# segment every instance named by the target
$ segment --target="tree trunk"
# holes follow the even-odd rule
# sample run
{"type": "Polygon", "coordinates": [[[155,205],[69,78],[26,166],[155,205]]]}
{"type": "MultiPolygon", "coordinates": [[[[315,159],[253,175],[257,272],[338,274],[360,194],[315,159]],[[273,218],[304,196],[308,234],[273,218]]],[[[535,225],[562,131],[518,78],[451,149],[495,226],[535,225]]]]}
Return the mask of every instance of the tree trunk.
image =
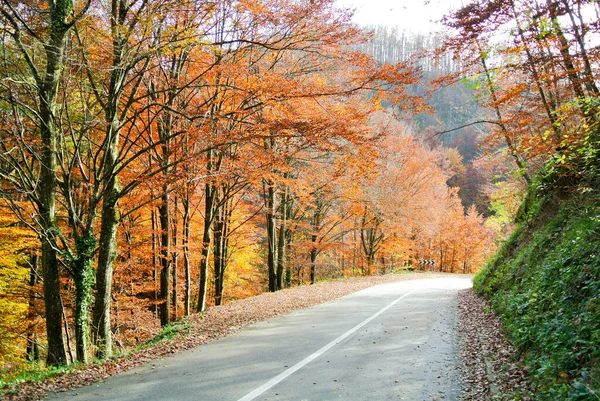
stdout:
{"type": "Polygon", "coordinates": [[[33,254],[30,260],[29,299],[28,304],[28,322],[30,326],[27,333],[27,345],[26,352],[29,361],[35,361],[39,360],[39,347],[35,331],[35,327],[31,324],[35,317],[35,287],[38,283],[39,265],[39,255],[33,254]]]}
{"type": "Polygon", "coordinates": [[[267,235],[268,251],[267,263],[268,269],[268,277],[269,291],[272,292],[279,290],[277,276],[277,244],[275,206],[275,198],[276,194],[275,185],[270,179],[266,184],[267,185],[266,198],[267,207],[266,210],[267,235]]]}
{"type": "Polygon", "coordinates": [[[365,273],[366,276],[370,276],[373,270],[374,260],[374,256],[376,256],[372,253],[369,253],[367,256],[367,267],[365,273]]]}
{"type": "Polygon", "coordinates": [[[222,295],[224,275],[224,258],[223,251],[225,236],[224,228],[225,224],[224,220],[225,218],[225,202],[222,200],[217,200],[217,203],[221,202],[216,211],[213,233],[214,237],[213,242],[213,258],[214,272],[213,276],[214,286],[214,299],[215,305],[222,305],[222,295]]]}
{"type": "MultiPolygon", "coordinates": [[[[227,266],[229,248],[228,248],[233,204],[233,200],[230,196],[229,199],[221,199],[215,220],[214,237],[214,273],[215,295],[215,305],[221,305],[223,301],[224,286],[225,274],[227,266]]],[[[223,190],[224,198],[229,196],[228,193],[230,188],[224,187],[223,190]]]]}
{"type": "Polygon", "coordinates": [[[344,251],[345,247],[345,236],[343,233],[340,239],[342,251],[340,254],[340,268],[341,266],[342,277],[346,277],[346,255],[344,251]]]}
{"type": "MultiPolygon", "coordinates": [[[[289,203],[288,201],[289,187],[287,184],[283,193],[281,196],[281,222],[279,226],[277,250],[277,270],[276,274],[277,278],[277,288],[282,290],[284,282],[284,274],[286,262],[285,258],[286,254],[286,245],[287,235],[286,237],[289,203]]],[[[288,179],[289,174],[285,172],[284,178],[288,179]]]]}
{"type": "Polygon", "coordinates": [[[67,349],[69,358],[68,363],[74,363],[75,361],[72,350],[71,346],[71,342],[70,331],[64,307],[64,305],[62,302],[62,297],[60,300],[61,313],[64,327],[64,333],[65,333],[67,349]]]}
{"type": "Polygon", "coordinates": [[[318,256],[316,245],[317,237],[316,233],[311,236],[312,245],[310,253],[310,260],[311,264],[310,271],[310,283],[315,285],[316,281],[316,264],[317,254],[318,256]]]}
{"type": "MultiPolygon", "coordinates": [[[[202,245],[200,263],[200,276],[197,312],[203,312],[206,307],[209,262],[211,238],[211,229],[214,213],[215,188],[209,182],[205,187],[205,208],[204,223],[202,245]]],[[[212,162],[209,160],[209,171],[212,171],[212,162]]],[[[209,158],[212,159],[212,150],[209,153],[209,158]]]]}
{"type": "Polygon", "coordinates": [[[96,245],[96,239],[93,233],[87,233],[76,242],[77,254],[77,259],[72,264],[72,268],[74,275],[75,288],[76,292],[75,303],[75,330],[76,356],[78,361],[84,363],[88,363],[89,315],[92,298],[92,287],[94,279],[93,262],[93,255],[96,245]]]}
{"type": "Polygon", "coordinates": [[[105,145],[105,153],[101,168],[104,177],[103,202],[101,217],[101,227],[98,252],[98,263],[96,273],[96,296],[93,315],[94,339],[96,350],[96,357],[104,358],[112,355],[111,306],[114,263],[117,252],[117,229],[119,222],[119,216],[117,203],[120,196],[120,188],[116,172],[119,158],[119,147],[121,123],[119,117],[120,101],[124,88],[126,76],[126,70],[122,64],[127,40],[121,27],[127,15],[128,10],[123,0],[111,2],[112,66],[108,91],[108,97],[104,109],[106,126],[105,145]]]}
{"type": "MultiPolygon", "coordinates": [[[[580,100],[585,98],[584,87],[590,94],[597,95],[597,88],[593,79],[591,80],[581,78],[570,51],[570,45],[560,25],[558,18],[557,9],[558,5],[554,2],[550,0],[546,0],[548,7],[549,15],[555,32],[559,40],[560,46],[560,51],[568,77],[576,97],[580,100]]],[[[578,102],[579,108],[582,114],[590,124],[596,124],[597,118],[593,110],[588,109],[584,104],[578,102]]],[[[585,45],[583,49],[585,52],[585,45]]]]}
{"type": "Polygon", "coordinates": [[[57,178],[56,174],[57,164],[57,138],[55,117],[58,91],[64,59],[67,33],[70,27],[66,22],[71,15],[73,8],[72,1],[67,0],[59,2],[50,8],[50,34],[49,41],[46,45],[46,73],[42,82],[38,82],[39,88],[41,133],[42,150],[40,168],[40,200],[39,204],[40,216],[40,224],[44,234],[41,239],[44,294],[48,348],[47,365],[65,365],[67,361],[62,332],[62,308],[60,298],[59,265],[56,243],[56,237],[58,233],[55,210],[57,187],[57,178]]]}
{"type": "Polygon", "coordinates": [[[154,314],[157,319],[159,317],[158,302],[158,257],[157,253],[159,247],[157,231],[157,215],[156,210],[152,207],[151,216],[152,240],[152,260],[153,272],[154,294],[154,314]]]}
{"type": "MultiPolygon", "coordinates": [[[[286,274],[285,280],[286,288],[290,288],[292,285],[292,269],[289,262],[290,258],[288,254],[285,258],[288,263],[286,263],[285,269],[285,276],[286,274]]],[[[286,235],[286,242],[288,246],[289,247],[286,247],[287,252],[289,255],[289,249],[290,249],[289,245],[292,243],[293,237],[293,231],[288,229],[286,235]]]]}
{"type": "MultiPolygon", "coordinates": [[[[573,90],[576,96],[581,100],[585,95],[582,86],[582,82],[578,74],[572,57],[569,51],[570,46],[558,21],[557,8],[557,4],[556,4],[550,0],[546,0],[550,19],[552,22],[552,26],[559,41],[560,45],[560,51],[567,74],[573,90]]],[[[584,110],[584,116],[586,113],[584,110]]]]}
{"type": "MultiPolygon", "coordinates": [[[[114,176],[107,185],[108,193],[105,197],[102,209],[100,238],[98,252],[98,265],[96,273],[96,296],[94,306],[93,318],[94,336],[94,343],[96,347],[96,357],[101,358],[109,357],[112,353],[112,336],[110,315],[110,311],[112,292],[112,279],[115,259],[117,251],[116,241],[117,229],[119,219],[118,212],[116,205],[116,200],[118,192],[118,184],[114,176]]],[[[115,153],[112,157],[116,157],[115,153]]]]}
{"type": "Polygon", "coordinates": [[[178,200],[175,196],[174,203],[174,210],[172,222],[172,240],[173,244],[172,253],[172,300],[173,320],[177,320],[178,316],[178,307],[177,303],[179,298],[178,293],[178,248],[177,250],[178,242],[178,200]]]}
{"type": "Polygon", "coordinates": [[[169,184],[164,184],[163,189],[163,193],[161,197],[161,204],[159,208],[159,219],[161,231],[160,261],[161,265],[160,280],[160,292],[159,296],[160,308],[160,322],[163,327],[169,324],[171,320],[170,315],[171,304],[170,299],[171,269],[170,246],[171,237],[170,232],[171,227],[170,210],[169,204],[170,200],[169,188],[169,184]]]}
{"type": "Polygon", "coordinates": [[[310,222],[312,231],[311,237],[311,241],[310,260],[311,264],[310,279],[311,284],[316,284],[316,260],[320,252],[319,251],[317,245],[319,238],[319,234],[324,219],[325,213],[325,206],[320,197],[319,193],[315,193],[316,197],[313,211],[310,222]]]}
{"type": "Polygon", "coordinates": [[[191,223],[190,221],[191,217],[190,208],[191,201],[189,191],[186,195],[186,198],[183,205],[184,206],[183,225],[183,240],[182,238],[183,245],[184,261],[185,283],[184,306],[184,310],[185,316],[189,316],[191,312],[190,308],[191,298],[191,276],[190,253],[189,245],[190,243],[191,231],[190,227],[191,223]]]}
{"type": "MultiPolygon", "coordinates": [[[[96,273],[96,296],[93,315],[94,341],[96,348],[96,356],[101,359],[112,355],[112,336],[110,316],[110,306],[112,295],[112,280],[115,260],[117,252],[117,229],[119,222],[119,216],[117,202],[120,196],[120,187],[115,173],[119,156],[120,122],[118,118],[119,100],[125,73],[122,69],[115,67],[112,72],[109,93],[109,104],[106,110],[107,129],[106,134],[106,152],[102,168],[105,176],[109,177],[105,183],[101,216],[101,224],[98,254],[98,263],[96,273]]],[[[120,59],[116,55],[112,65],[119,65],[120,59]]],[[[115,53],[120,52],[114,48],[115,53]]]]}

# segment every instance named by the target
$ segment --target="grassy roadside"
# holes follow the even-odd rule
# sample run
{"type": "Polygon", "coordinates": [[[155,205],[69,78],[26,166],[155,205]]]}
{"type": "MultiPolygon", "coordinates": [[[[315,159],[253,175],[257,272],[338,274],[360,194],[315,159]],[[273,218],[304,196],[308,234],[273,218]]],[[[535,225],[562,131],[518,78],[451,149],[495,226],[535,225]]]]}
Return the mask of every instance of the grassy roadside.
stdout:
{"type": "Polygon", "coordinates": [[[496,256],[475,278],[475,290],[490,300],[492,305],[501,317],[505,330],[526,364],[536,388],[536,397],[540,400],[586,401],[600,400],[600,294],[600,201],[589,194],[558,194],[554,191],[531,193],[521,206],[517,229],[496,256]]]}

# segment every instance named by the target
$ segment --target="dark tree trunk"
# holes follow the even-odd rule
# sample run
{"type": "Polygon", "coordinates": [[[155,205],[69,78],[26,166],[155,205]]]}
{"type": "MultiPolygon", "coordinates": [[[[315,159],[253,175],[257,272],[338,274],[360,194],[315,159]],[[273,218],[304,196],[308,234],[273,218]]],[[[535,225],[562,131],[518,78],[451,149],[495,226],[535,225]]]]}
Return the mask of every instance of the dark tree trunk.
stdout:
{"type": "Polygon", "coordinates": [[[191,231],[190,227],[191,223],[191,216],[190,209],[191,201],[189,192],[187,192],[185,201],[183,203],[184,210],[183,221],[183,240],[182,238],[184,261],[185,283],[184,306],[184,310],[185,316],[189,316],[191,312],[190,308],[191,300],[191,276],[190,253],[189,245],[190,243],[191,231]]]}
{"type": "Polygon", "coordinates": [[[119,118],[120,102],[124,89],[126,78],[126,70],[122,64],[127,44],[127,40],[121,27],[124,23],[129,10],[124,0],[111,2],[112,68],[110,74],[110,81],[108,89],[108,97],[104,109],[106,125],[105,152],[101,169],[105,179],[103,191],[103,203],[101,215],[101,227],[98,254],[98,261],[96,273],[96,296],[93,315],[94,341],[96,349],[96,357],[103,358],[110,356],[112,352],[111,307],[114,263],[117,252],[117,229],[119,222],[119,216],[117,203],[121,195],[117,174],[121,122],[119,118]]]}
{"type": "MultiPolygon", "coordinates": [[[[289,288],[292,286],[292,270],[291,266],[289,262],[290,258],[289,255],[285,257],[288,262],[285,267],[285,276],[286,274],[285,281],[286,287],[289,288]]],[[[292,243],[293,239],[293,231],[288,229],[286,235],[286,241],[288,245],[287,249],[289,254],[289,246],[292,243]]]]}
{"type": "Polygon", "coordinates": [[[274,292],[279,290],[278,286],[277,271],[277,248],[276,221],[275,198],[276,194],[275,185],[270,179],[266,184],[267,185],[266,192],[266,202],[267,206],[266,211],[267,235],[268,251],[267,261],[268,271],[269,291],[274,292]]]}
{"type": "MultiPolygon", "coordinates": [[[[41,227],[45,234],[41,239],[42,243],[42,265],[46,326],[48,346],[47,364],[51,366],[67,364],[62,328],[62,318],[60,297],[59,266],[58,255],[54,243],[57,230],[55,226],[56,176],[55,177],[56,159],[53,152],[44,151],[44,155],[42,159],[42,165],[47,166],[42,168],[41,176],[42,188],[41,193],[42,203],[40,207],[41,212],[40,219],[41,227]]],[[[55,148],[55,139],[45,146],[55,148]]]]}
{"type": "Polygon", "coordinates": [[[88,362],[89,319],[89,315],[92,298],[92,287],[94,279],[93,262],[93,255],[96,245],[96,238],[92,232],[76,240],[77,253],[78,257],[72,264],[76,292],[75,313],[75,328],[76,356],[78,361],[84,363],[88,362]]]}
{"type": "Polygon", "coordinates": [[[213,243],[214,275],[213,273],[214,287],[214,299],[215,305],[221,305],[222,303],[223,286],[224,276],[224,243],[226,234],[224,230],[225,226],[224,218],[225,219],[224,203],[217,208],[214,224],[213,234],[214,236],[213,243]]]}
{"type": "Polygon", "coordinates": [[[96,291],[93,316],[94,338],[94,343],[96,347],[96,357],[103,358],[110,356],[112,353],[112,336],[110,315],[112,292],[112,279],[114,267],[114,262],[117,250],[116,245],[116,237],[119,218],[116,206],[116,194],[118,191],[118,185],[114,177],[107,186],[112,189],[107,196],[106,194],[102,210],[101,227],[98,255],[98,267],[96,273],[96,291]]]}
{"type": "Polygon", "coordinates": [[[72,350],[71,345],[72,341],[71,343],[70,331],[67,318],[65,312],[64,305],[62,302],[62,298],[60,299],[61,305],[61,313],[63,321],[64,329],[65,336],[68,354],[69,358],[68,362],[70,363],[74,363],[75,361],[72,350]]]}
{"type": "Polygon", "coordinates": [[[158,254],[159,242],[157,232],[157,221],[158,217],[155,209],[153,207],[151,212],[152,236],[152,260],[153,272],[154,294],[154,314],[157,319],[159,317],[158,298],[158,290],[159,286],[158,281],[158,254]]]}
{"type": "MultiPolygon", "coordinates": [[[[214,217],[214,210],[215,192],[216,190],[211,183],[205,185],[205,209],[202,244],[200,263],[200,276],[197,312],[202,312],[206,309],[206,305],[208,281],[209,258],[211,241],[211,228],[214,217]]],[[[209,166],[208,170],[212,172],[212,161],[209,161],[209,166]]],[[[209,152],[209,158],[212,159],[212,152],[209,152]]]]}
{"type": "MultiPolygon", "coordinates": [[[[29,296],[28,307],[28,317],[29,325],[35,319],[35,287],[38,283],[39,265],[39,256],[36,254],[31,257],[30,262],[29,296]]],[[[28,360],[33,361],[39,360],[39,347],[35,331],[35,327],[31,325],[27,333],[27,347],[26,349],[28,360]]]]}
{"type": "Polygon", "coordinates": [[[316,233],[311,236],[311,241],[313,245],[312,245],[310,253],[310,260],[311,264],[310,271],[310,281],[311,285],[316,283],[316,260],[318,255],[318,251],[316,245],[317,237],[316,233]]]}
{"type": "Polygon", "coordinates": [[[160,259],[161,264],[160,281],[160,292],[159,296],[160,308],[160,316],[161,326],[167,326],[170,322],[170,311],[171,307],[170,296],[171,261],[170,252],[170,231],[171,227],[169,186],[168,184],[164,184],[163,189],[163,193],[161,197],[161,204],[159,208],[159,219],[161,231],[161,235],[160,259]]]}
{"type": "MultiPolygon", "coordinates": [[[[553,0],[546,0],[550,19],[552,22],[553,27],[560,44],[560,51],[567,74],[573,90],[576,96],[580,99],[584,98],[585,96],[582,85],[582,81],[579,76],[573,59],[569,51],[570,47],[569,43],[558,21],[557,6],[558,6],[553,0]]],[[[587,111],[583,111],[584,115],[586,115],[587,111]]]]}
{"type": "Polygon", "coordinates": [[[173,320],[177,320],[178,316],[178,305],[177,305],[179,296],[178,291],[178,248],[177,250],[178,242],[178,200],[175,196],[174,203],[174,210],[172,222],[172,241],[173,245],[172,250],[172,300],[173,320]]]}
{"type": "MultiPolygon", "coordinates": [[[[214,273],[215,295],[215,305],[221,305],[223,301],[225,274],[227,266],[229,249],[228,249],[233,203],[233,199],[221,199],[215,220],[214,237],[214,273]]],[[[228,188],[223,189],[224,198],[228,196],[228,188]]]]}
{"type": "Polygon", "coordinates": [[[62,331],[62,309],[60,297],[59,268],[58,254],[55,246],[58,230],[55,211],[57,188],[57,137],[55,120],[58,90],[63,66],[67,34],[70,28],[67,21],[73,11],[73,2],[68,0],[59,2],[50,9],[49,41],[46,45],[46,72],[43,81],[38,82],[39,88],[41,133],[42,150],[40,168],[40,200],[39,204],[40,216],[40,224],[44,234],[41,239],[42,245],[42,266],[48,350],[47,365],[65,365],[67,362],[62,331]]]}
{"type": "MultiPolygon", "coordinates": [[[[282,290],[284,282],[284,276],[286,261],[287,238],[286,234],[287,228],[287,221],[289,213],[289,186],[286,185],[285,189],[281,197],[281,208],[280,215],[281,215],[278,235],[277,254],[277,270],[276,274],[277,278],[277,288],[282,290]]],[[[286,173],[283,177],[287,179],[290,176],[286,173]]]]}

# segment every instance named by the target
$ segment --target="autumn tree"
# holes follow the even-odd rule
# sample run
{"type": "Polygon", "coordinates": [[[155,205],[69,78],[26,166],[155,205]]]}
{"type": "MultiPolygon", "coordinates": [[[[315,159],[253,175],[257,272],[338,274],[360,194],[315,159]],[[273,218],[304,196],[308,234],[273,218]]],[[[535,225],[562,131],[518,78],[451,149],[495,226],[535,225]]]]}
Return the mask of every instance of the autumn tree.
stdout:
{"type": "Polygon", "coordinates": [[[594,101],[598,94],[590,64],[592,60],[585,37],[595,30],[588,11],[590,6],[584,2],[567,0],[538,2],[532,1],[499,0],[495,1],[476,1],[469,3],[447,18],[448,25],[456,29],[460,39],[456,37],[449,40],[450,48],[457,49],[463,57],[470,58],[473,62],[467,74],[471,76],[479,70],[483,75],[487,102],[494,112],[496,118],[488,122],[498,127],[496,138],[502,138],[522,172],[526,163],[537,158],[546,159],[567,156],[580,147],[590,132],[589,127],[595,126],[594,101]],[[512,29],[513,34],[500,37],[497,33],[512,29]],[[480,64],[478,69],[475,62],[480,64]]]}
{"type": "MultiPolygon", "coordinates": [[[[75,26],[87,13],[90,2],[75,3],[71,1],[49,2],[47,6],[38,3],[20,5],[10,1],[3,1],[2,13],[3,48],[11,49],[10,53],[4,52],[3,67],[6,79],[2,80],[2,101],[10,112],[9,125],[3,125],[3,178],[13,185],[16,191],[23,193],[35,208],[34,220],[22,217],[36,231],[41,242],[42,271],[44,279],[44,291],[48,345],[47,363],[51,365],[67,364],[62,331],[62,311],[59,280],[59,252],[61,237],[56,215],[57,189],[57,144],[63,128],[57,118],[60,113],[60,83],[65,62],[65,53],[69,36],[75,26]],[[29,129],[36,130],[36,136],[30,138],[29,129]],[[37,57],[34,52],[44,56],[37,57]]],[[[20,214],[20,207],[13,203],[16,213],[20,214]]]]}

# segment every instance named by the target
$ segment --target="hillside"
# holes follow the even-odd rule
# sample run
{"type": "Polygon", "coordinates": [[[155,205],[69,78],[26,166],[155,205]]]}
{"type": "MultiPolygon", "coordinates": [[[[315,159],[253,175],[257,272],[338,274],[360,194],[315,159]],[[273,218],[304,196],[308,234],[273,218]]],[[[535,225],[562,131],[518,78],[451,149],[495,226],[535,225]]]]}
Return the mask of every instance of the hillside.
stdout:
{"type": "Polygon", "coordinates": [[[504,327],[514,344],[518,348],[537,387],[536,392],[539,400],[597,400],[600,396],[600,367],[598,363],[600,356],[600,319],[598,313],[600,309],[600,219],[597,191],[582,191],[580,186],[565,185],[554,172],[534,182],[519,211],[516,230],[491,262],[475,278],[475,290],[488,298],[503,320],[504,327]]]}

